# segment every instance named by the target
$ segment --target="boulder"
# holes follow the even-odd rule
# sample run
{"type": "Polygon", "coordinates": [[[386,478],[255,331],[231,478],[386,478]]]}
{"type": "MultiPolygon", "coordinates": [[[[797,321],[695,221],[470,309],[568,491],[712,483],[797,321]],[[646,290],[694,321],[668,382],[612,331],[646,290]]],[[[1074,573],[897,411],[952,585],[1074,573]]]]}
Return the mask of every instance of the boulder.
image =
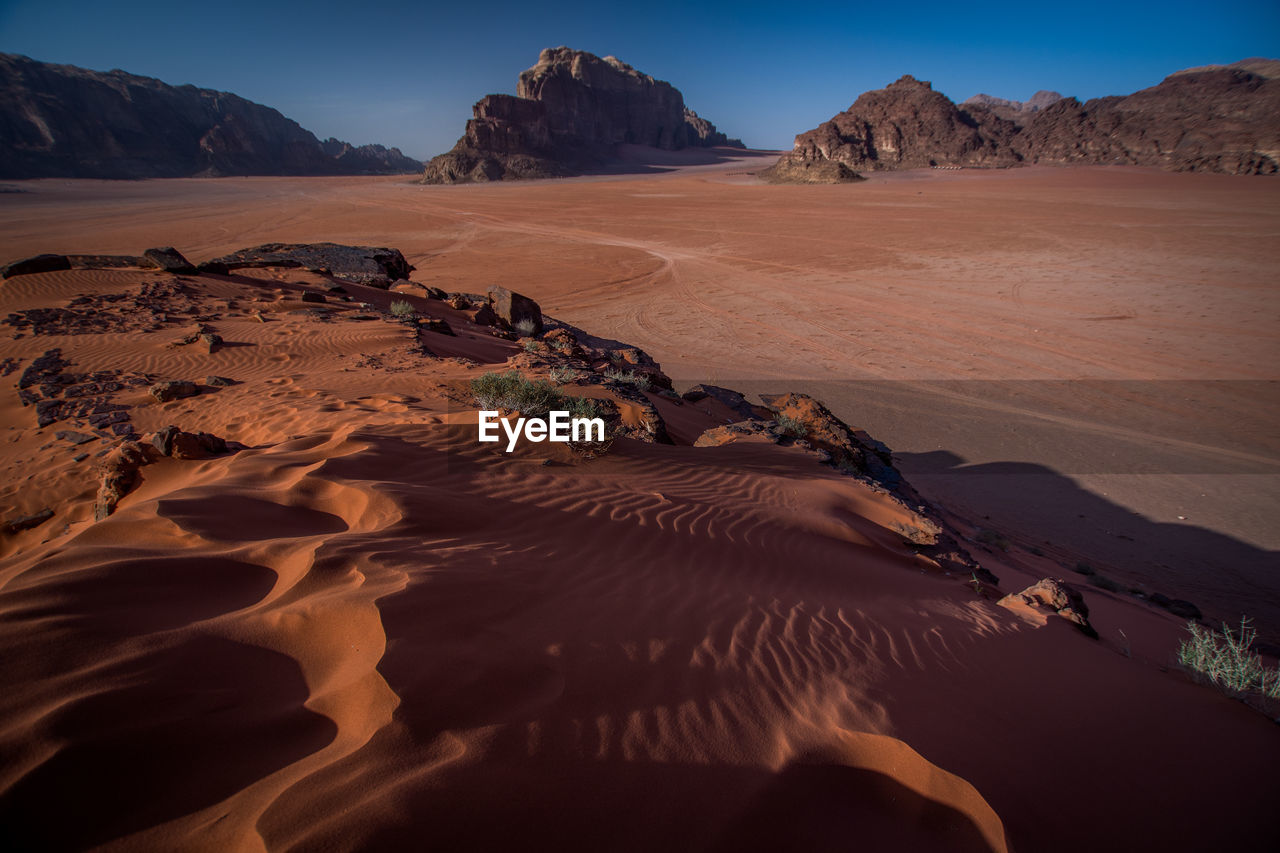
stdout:
{"type": "Polygon", "coordinates": [[[18,517],[4,524],[4,529],[7,534],[12,535],[41,525],[53,517],[53,511],[47,508],[38,512],[29,515],[18,517]]]}
{"type": "Polygon", "coordinates": [[[161,247],[144,250],[143,258],[165,272],[176,274],[193,274],[197,272],[196,267],[192,264],[180,253],[172,247],[161,247]]]}
{"type": "Polygon", "coordinates": [[[56,254],[41,254],[13,262],[0,269],[0,277],[7,279],[17,276],[72,269],[68,256],[56,254]]]}
{"type": "Polygon", "coordinates": [[[237,384],[235,380],[217,375],[210,375],[205,378],[205,384],[214,387],[227,387],[237,384]]]}
{"type": "Polygon", "coordinates": [[[159,402],[166,402],[177,399],[193,396],[199,393],[199,387],[193,382],[181,380],[160,381],[150,387],[149,394],[159,402]]]}
{"type": "Polygon", "coordinates": [[[127,440],[123,442],[104,459],[101,470],[101,479],[95,503],[95,520],[102,520],[113,514],[120,500],[135,488],[141,479],[140,469],[151,461],[151,455],[144,446],[134,441],[127,440]]]}
{"type": "Polygon", "coordinates": [[[209,433],[193,433],[182,431],[177,426],[170,425],[154,433],[150,438],[150,443],[161,456],[179,459],[202,459],[223,454],[229,450],[224,439],[209,433]]]}
{"type": "Polygon", "coordinates": [[[1088,621],[1089,610],[1082,595],[1076,590],[1060,579],[1044,578],[1021,592],[1006,596],[997,603],[1003,606],[1020,603],[1037,608],[1051,610],[1074,624],[1085,634],[1095,639],[1099,636],[1088,621]]]}
{"type": "Polygon", "coordinates": [[[534,300],[500,286],[492,286],[488,292],[488,305],[497,317],[507,326],[514,329],[523,324],[529,324],[532,330],[530,334],[535,336],[542,333],[542,313],[539,305],[534,300]]]}
{"type": "Polygon", "coordinates": [[[310,291],[304,291],[301,295],[301,301],[308,303],[323,303],[327,302],[326,297],[322,294],[310,291]]]}
{"type": "Polygon", "coordinates": [[[900,474],[893,468],[891,452],[882,443],[873,441],[864,433],[854,430],[837,418],[818,401],[805,394],[790,393],[781,395],[760,395],[763,403],[779,417],[798,422],[804,429],[803,438],[815,447],[828,451],[837,466],[853,468],[890,488],[895,488],[901,481],[900,474]]]}
{"type": "Polygon", "coordinates": [[[300,268],[327,275],[345,282],[388,289],[394,281],[406,279],[413,270],[399,250],[381,247],[353,246],[330,243],[300,244],[269,243],[255,247],[242,249],[199,266],[202,271],[223,275],[245,268],[300,268]]]}

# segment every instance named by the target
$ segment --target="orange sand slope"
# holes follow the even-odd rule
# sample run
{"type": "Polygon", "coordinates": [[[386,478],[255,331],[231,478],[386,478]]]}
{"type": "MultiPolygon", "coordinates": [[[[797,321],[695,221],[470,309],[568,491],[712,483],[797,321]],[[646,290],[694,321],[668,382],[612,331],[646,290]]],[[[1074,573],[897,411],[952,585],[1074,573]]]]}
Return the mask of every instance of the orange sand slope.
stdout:
{"type": "MultiPolygon", "coordinates": [[[[342,303],[328,322],[306,313],[299,297],[323,282],[308,274],[262,272],[263,278],[198,276],[181,283],[190,314],[212,321],[228,344],[211,354],[170,346],[180,323],[145,332],[120,311],[104,310],[120,328],[105,334],[0,336],[0,361],[21,366],[56,346],[77,372],[118,370],[164,380],[227,376],[240,383],[162,404],[135,388],[114,395],[140,433],[172,424],[246,444],[245,450],[207,460],[158,460],[108,519],[92,521],[98,439],[73,448],[8,392],[0,398],[4,500],[18,511],[54,510],[51,522],[3,539],[0,584],[0,832],[26,850],[492,849],[502,843],[547,850],[928,849],[945,850],[1252,849],[1271,836],[1280,736],[1266,717],[1165,669],[1181,620],[1128,600],[1088,594],[1101,641],[1090,640],[1060,618],[995,605],[996,594],[948,576],[902,541],[916,514],[883,490],[819,464],[801,449],[754,441],[698,449],[687,442],[725,413],[648,396],[675,428],[676,446],[621,439],[596,460],[542,444],[509,455],[476,443],[464,382],[505,361],[538,373],[518,344],[494,339],[437,300],[410,300],[459,332],[432,345],[442,359],[415,354],[406,328],[383,318],[357,323],[342,303]]],[[[79,295],[132,294],[171,275],[74,271],[23,277],[0,284],[0,313],[66,306],[79,295]]],[[[1019,550],[980,557],[1015,592],[1034,580],[1047,563],[1019,550]]],[[[384,309],[392,295],[348,284],[354,298],[384,309]]]]}

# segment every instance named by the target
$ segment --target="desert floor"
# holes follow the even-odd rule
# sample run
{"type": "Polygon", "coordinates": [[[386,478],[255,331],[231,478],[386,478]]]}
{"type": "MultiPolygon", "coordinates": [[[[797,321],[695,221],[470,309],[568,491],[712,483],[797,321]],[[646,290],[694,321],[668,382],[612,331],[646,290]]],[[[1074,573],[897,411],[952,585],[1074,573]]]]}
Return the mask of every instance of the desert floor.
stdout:
{"type": "MultiPolygon", "coordinates": [[[[19,366],[55,345],[80,369],[177,378],[226,375],[238,384],[167,404],[123,394],[140,432],[175,423],[245,444],[229,458],[153,464],[113,517],[93,523],[93,459],[76,461],[9,391],[0,399],[2,499],[17,513],[52,506],[54,522],[0,541],[0,817],[0,829],[49,849],[387,849],[487,849],[515,838],[563,849],[844,849],[856,837],[872,849],[1252,849],[1270,833],[1280,732],[1263,714],[1189,681],[1170,665],[1184,622],[1125,591],[1160,592],[1198,604],[1209,623],[1252,615],[1266,643],[1280,644],[1280,185],[1271,180],[1108,168],[900,173],[845,186],[773,187],[750,176],[769,159],[745,154],[722,163],[599,178],[488,186],[426,187],[398,178],[18,182],[0,196],[0,261],[44,252],[129,253],[171,244],[196,262],[263,242],[333,242],[401,248],[421,284],[477,294],[498,283],[538,299],[545,313],[594,334],[646,349],[681,386],[703,381],[749,392],[807,391],[892,448],[907,479],[973,539],[985,527],[1010,549],[968,547],[1014,593],[1043,576],[1065,577],[1085,592],[1101,640],[1089,640],[1060,618],[999,606],[960,579],[929,571],[895,531],[914,522],[911,509],[788,448],[748,441],[711,449],[687,446],[727,413],[655,400],[678,440],[674,447],[625,441],[591,464],[548,450],[505,456],[457,439],[467,411],[455,390],[483,368],[525,356],[435,300],[418,302],[462,331],[430,362],[406,354],[404,331],[391,322],[314,322],[297,298],[320,278],[284,270],[188,281],[184,317],[215,310],[227,348],[209,355],[178,349],[113,307],[111,335],[0,336],[0,360],[19,366]],[[1106,592],[1072,569],[1083,561],[1122,587],[1106,592]]],[[[110,270],[27,275],[0,283],[0,316],[146,287],[161,274],[110,270]]],[[[354,290],[381,308],[388,294],[354,290]]]]}

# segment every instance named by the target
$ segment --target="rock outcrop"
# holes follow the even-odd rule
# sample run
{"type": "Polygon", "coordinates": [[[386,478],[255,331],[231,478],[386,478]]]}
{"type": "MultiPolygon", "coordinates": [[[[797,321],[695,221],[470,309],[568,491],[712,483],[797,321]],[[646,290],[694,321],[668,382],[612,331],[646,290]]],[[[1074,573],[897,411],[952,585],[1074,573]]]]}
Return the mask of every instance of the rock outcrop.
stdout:
{"type": "Polygon", "coordinates": [[[861,95],[849,109],[815,129],[797,136],[794,148],[760,176],[776,182],[839,182],[857,179],[859,172],[929,167],[995,168],[1037,163],[1068,165],[1105,164],[1153,166],[1176,171],[1204,171],[1234,174],[1272,174],[1280,172],[1280,61],[1248,60],[1240,63],[1178,72],[1157,85],[1131,95],[1100,98],[1084,102],[1042,91],[1025,104],[978,95],[959,107],[927,84],[906,76],[886,88],[861,95]]]}
{"type": "Polygon", "coordinates": [[[354,147],[333,139],[322,144],[314,135],[275,110],[228,93],[187,86],[170,86],[160,81],[119,71],[101,72],[39,62],[23,56],[0,53],[0,179],[55,177],[127,179],[171,177],[242,175],[318,175],[416,172],[422,165],[394,149],[372,146],[354,147]]]}
{"type": "Polygon", "coordinates": [[[686,108],[680,91],[615,59],[563,47],[543,50],[536,65],[520,74],[517,95],[488,95],[476,103],[464,135],[452,150],[428,162],[423,179],[425,183],[453,183],[567,176],[604,165],[614,158],[618,144],[636,144],[667,150],[724,145],[741,147],[741,141],[726,138],[714,125],[686,108]]]}
{"type": "Polygon", "coordinates": [[[271,243],[241,250],[199,265],[200,271],[225,275],[238,269],[255,268],[301,268],[347,282],[388,289],[394,281],[407,279],[413,270],[399,250],[385,247],[351,246],[331,243],[297,244],[271,243]]]}
{"type": "Polygon", "coordinates": [[[1044,578],[1021,592],[1006,596],[997,602],[1001,606],[1023,605],[1038,609],[1048,610],[1074,624],[1086,635],[1096,639],[1099,635],[1089,622],[1089,609],[1080,593],[1060,579],[1044,578]]]}
{"type": "Polygon", "coordinates": [[[862,94],[849,109],[816,128],[797,137],[794,148],[761,176],[774,181],[814,180],[815,170],[836,170],[825,175],[824,183],[847,179],[861,171],[908,169],[943,165],[999,167],[1014,165],[1020,161],[1011,144],[1017,126],[988,112],[980,120],[925,83],[907,75],[885,88],[862,94]]]}

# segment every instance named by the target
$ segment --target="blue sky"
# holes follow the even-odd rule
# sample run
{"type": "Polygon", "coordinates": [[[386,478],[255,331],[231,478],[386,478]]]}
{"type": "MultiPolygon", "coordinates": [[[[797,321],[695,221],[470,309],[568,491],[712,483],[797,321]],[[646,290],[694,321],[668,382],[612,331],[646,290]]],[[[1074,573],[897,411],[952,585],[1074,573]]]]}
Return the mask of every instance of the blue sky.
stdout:
{"type": "Polygon", "coordinates": [[[979,92],[1023,100],[1042,87],[1085,98],[1144,89],[1179,68],[1259,56],[1280,57],[1280,0],[1139,4],[1085,0],[1072,4],[987,3],[968,9],[951,4],[785,4],[752,2],[668,3],[392,2],[388,0],[285,2],[145,0],[0,0],[0,51],[102,70],[117,68],[170,82],[230,91],[278,109],[322,138],[332,135],[354,143],[381,142],[423,159],[452,147],[475,100],[490,92],[514,92],[517,74],[534,63],[540,48],[561,44],[619,58],[680,88],[689,106],[756,148],[789,148],[794,136],[848,107],[857,95],[911,73],[958,101],[979,92]]]}

